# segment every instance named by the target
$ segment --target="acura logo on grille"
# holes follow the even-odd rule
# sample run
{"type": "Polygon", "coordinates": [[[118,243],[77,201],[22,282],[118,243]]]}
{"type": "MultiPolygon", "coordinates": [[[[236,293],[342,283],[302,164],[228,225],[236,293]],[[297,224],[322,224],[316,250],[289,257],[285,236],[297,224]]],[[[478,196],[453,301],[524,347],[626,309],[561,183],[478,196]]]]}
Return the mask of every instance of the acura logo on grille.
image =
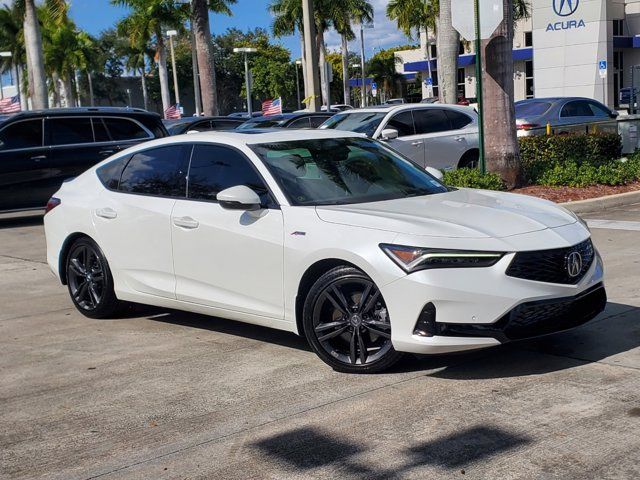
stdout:
{"type": "Polygon", "coordinates": [[[567,256],[566,261],[566,269],[569,277],[573,278],[577,277],[580,273],[582,269],[583,263],[582,257],[580,253],[576,251],[574,251],[567,256]]]}

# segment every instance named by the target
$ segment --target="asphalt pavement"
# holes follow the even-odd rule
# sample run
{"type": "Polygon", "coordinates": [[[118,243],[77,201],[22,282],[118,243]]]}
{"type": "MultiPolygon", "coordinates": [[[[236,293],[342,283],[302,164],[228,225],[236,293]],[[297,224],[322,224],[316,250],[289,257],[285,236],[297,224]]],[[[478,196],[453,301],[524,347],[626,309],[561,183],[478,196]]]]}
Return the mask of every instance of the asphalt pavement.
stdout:
{"type": "Polygon", "coordinates": [[[640,477],[640,204],[589,216],[595,242],[604,257],[609,301],[606,311],[589,324],[569,332],[472,353],[435,357],[408,357],[392,371],[381,375],[353,376],[333,372],[295,335],[205,316],[141,307],[116,320],[89,320],[75,311],[64,287],[56,283],[46,264],[41,216],[0,218],[0,479],[300,479],[509,478],[616,479],[640,477]]]}

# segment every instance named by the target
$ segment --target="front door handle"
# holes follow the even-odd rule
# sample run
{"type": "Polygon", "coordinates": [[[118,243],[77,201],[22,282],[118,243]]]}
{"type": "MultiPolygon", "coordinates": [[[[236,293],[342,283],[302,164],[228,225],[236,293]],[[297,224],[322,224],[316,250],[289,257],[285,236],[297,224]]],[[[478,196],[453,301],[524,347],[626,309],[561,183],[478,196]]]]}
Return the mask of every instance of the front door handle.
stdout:
{"type": "Polygon", "coordinates": [[[194,229],[198,228],[199,224],[200,223],[196,220],[190,217],[186,216],[187,217],[181,217],[175,218],[174,217],[173,222],[175,226],[187,229],[194,229]]]}
{"type": "Polygon", "coordinates": [[[460,142],[464,141],[464,137],[460,136],[459,137],[455,137],[455,140],[459,142],[460,142]]]}
{"type": "Polygon", "coordinates": [[[418,146],[422,145],[423,142],[419,141],[417,142],[412,142],[411,145],[414,146],[418,146]]]}
{"type": "Polygon", "coordinates": [[[33,160],[37,162],[41,160],[44,160],[48,157],[45,155],[37,155],[39,156],[35,156],[31,157],[31,160],[33,160]]]}
{"type": "Polygon", "coordinates": [[[103,155],[110,155],[116,152],[113,150],[103,150],[98,152],[100,153],[98,154],[103,155]]]}

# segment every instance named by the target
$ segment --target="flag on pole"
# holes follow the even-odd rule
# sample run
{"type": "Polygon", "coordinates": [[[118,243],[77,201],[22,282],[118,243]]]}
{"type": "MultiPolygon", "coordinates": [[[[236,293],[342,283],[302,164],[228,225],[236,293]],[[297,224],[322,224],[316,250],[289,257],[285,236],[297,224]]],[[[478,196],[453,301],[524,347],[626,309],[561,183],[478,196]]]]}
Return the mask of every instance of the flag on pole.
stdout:
{"type": "Polygon", "coordinates": [[[20,100],[18,95],[10,97],[0,100],[0,114],[4,114],[15,113],[22,111],[21,110],[20,100]]]}
{"type": "Polygon", "coordinates": [[[180,109],[178,105],[173,105],[169,107],[164,111],[164,113],[165,119],[170,120],[181,119],[181,113],[180,109]]]}
{"type": "Polygon", "coordinates": [[[265,101],[262,104],[262,112],[264,116],[282,114],[282,104],[280,96],[279,98],[265,101]]]}

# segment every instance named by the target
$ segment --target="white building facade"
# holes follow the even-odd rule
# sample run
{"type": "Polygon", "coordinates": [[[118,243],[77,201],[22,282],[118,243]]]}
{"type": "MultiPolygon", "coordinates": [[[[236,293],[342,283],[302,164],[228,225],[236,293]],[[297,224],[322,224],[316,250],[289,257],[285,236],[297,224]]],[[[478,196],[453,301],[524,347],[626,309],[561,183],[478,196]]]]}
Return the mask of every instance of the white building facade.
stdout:
{"type": "MultiPolygon", "coordinates": [[[[583,96],[599,100],[613,108],[618,107],[619,92],[622,88],[631,86],[633,65],[639,66],[634,75],[636,88],[640,86],[640,0],[531,0],[531,17],[517,22],[515,26],[513,51],[515,100],[559,96],[583,96]]],[[[422,82],[423,98],[430,96],[430,89],[428,85],[429,65],[427,61],[427,35],[422,32],[420,49],[395,52],[399,59],[397,69],[411,79],[414,74],[422,82]]],[[[475,55],[472,42],[462,41],[458,63],[458,96],[470,99],[475,98],[475,55]]],[[[437,63],[434,38],[429,38],[432,57],[430,64],[434,94],[437,95],[437,63]]]]}

